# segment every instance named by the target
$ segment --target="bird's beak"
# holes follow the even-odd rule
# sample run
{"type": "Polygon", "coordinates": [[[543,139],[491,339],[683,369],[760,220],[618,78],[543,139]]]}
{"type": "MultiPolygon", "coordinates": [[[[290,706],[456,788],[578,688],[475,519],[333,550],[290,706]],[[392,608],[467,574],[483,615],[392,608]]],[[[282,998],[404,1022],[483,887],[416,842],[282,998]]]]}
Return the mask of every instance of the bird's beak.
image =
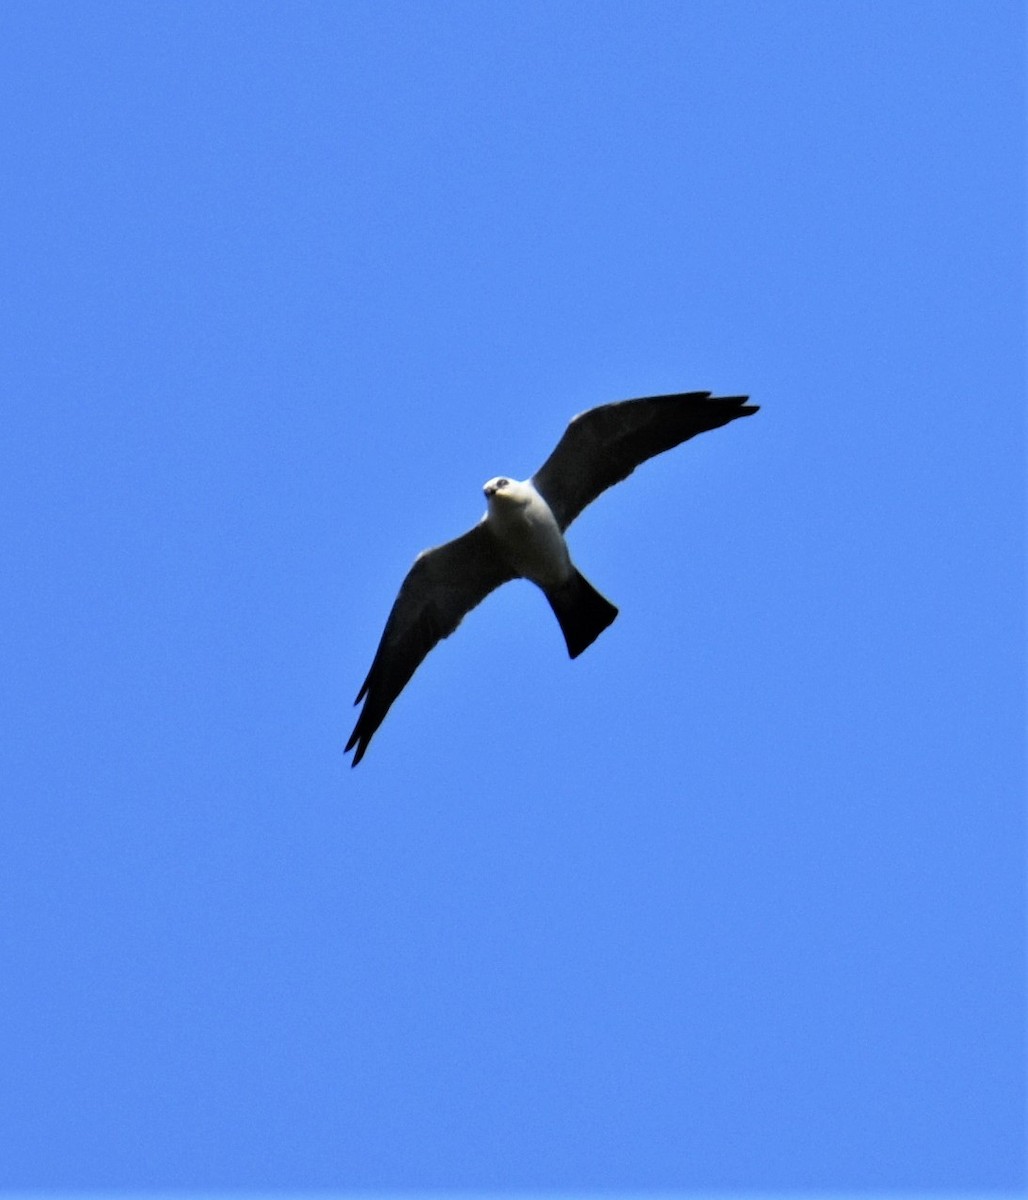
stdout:
{"type": "Polygon", "coordinates": [[[493,485],[486,485],[483,487],[483,491],[486,497],[491,497],[495,493],[496,489],[493,485]]]}

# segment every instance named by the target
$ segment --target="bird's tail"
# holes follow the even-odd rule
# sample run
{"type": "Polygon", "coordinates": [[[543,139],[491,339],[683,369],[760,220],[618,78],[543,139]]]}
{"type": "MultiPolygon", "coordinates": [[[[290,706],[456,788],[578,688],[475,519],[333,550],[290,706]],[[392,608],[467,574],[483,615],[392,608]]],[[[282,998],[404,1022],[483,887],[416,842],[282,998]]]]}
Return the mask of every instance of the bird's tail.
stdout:
{"type": "Polygon", "coordinates": [[[617,617],[618,609],[600,594],[578,571],[574,570],[573,574],[568,581],[558,587],[547,590],[545,594],[562,630],[570,657],[574,659],[586,649],[617,617]]]}

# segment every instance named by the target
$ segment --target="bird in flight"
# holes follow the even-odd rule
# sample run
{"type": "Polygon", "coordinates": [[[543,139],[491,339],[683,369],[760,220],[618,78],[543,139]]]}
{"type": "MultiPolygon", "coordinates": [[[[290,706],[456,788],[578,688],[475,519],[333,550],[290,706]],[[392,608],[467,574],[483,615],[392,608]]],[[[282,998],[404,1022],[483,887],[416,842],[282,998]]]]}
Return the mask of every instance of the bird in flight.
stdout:
{"type": "Polygon", "coordinates": [[[365,701],[345,750],[356,749],[351,765],[359,763],[386,714],[421,662],[440,640],[452,634],[465,615],[497,587],[516,578],[528,578],[543,591],[559,623],[571,658],[576,658],[615,620],[619,610],[599,593],[573,565],[563,533],[571,523],[600,493],[629,476],[641,463],[697,435],[758,411],[744,396],[714,397],[710,392],[694,392],[628,400],[599,406],[575,416],[543,466],[527,481],[498,475],[483,485],[488,509],[476,526],[454,540],[421,553],[407,575],[392,608],[368,674],[355,701],[365,701]]]}

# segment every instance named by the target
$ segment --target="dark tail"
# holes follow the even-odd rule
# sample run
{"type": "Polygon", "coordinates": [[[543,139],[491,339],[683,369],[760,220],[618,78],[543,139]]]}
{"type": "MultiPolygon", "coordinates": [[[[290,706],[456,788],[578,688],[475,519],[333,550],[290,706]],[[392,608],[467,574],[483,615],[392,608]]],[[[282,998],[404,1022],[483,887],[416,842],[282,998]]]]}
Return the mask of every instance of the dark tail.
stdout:
{"type": "Polygon", "coordinates": [[[570,657],[574,659],[586,649],[614,620],[618,614],[618,609],[601,595],[576,569],[572,576],[566,583],[545,592],[547,598],[563,632],[570,657]]]}

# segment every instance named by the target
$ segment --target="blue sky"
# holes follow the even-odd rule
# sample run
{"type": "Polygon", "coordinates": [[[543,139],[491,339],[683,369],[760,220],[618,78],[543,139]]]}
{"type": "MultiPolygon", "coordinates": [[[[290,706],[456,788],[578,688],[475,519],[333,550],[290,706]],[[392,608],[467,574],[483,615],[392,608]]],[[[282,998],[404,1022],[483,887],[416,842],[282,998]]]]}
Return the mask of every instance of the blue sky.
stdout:
{"type": "Polygon", "coordinates": [[[1020,4],[692,3],[686,4],[5,4],[0,15],[4,434],[1,440],[4,831],[0,875],[0,1188],[1013,1190],[1025,1182],[1023,17],[1020,4]],[[650,463],[576,522],[570,544],[582,571],[622,609],[617,623],[572,664],[542,596],[521,582],[489,598],[417,673],[355,772],[343,756],[355,695],[412,556],[478,520],[485,478],[532,473],[578,410],[624,397],[698,388],[751,394],[762,412],[650,463]]]}

